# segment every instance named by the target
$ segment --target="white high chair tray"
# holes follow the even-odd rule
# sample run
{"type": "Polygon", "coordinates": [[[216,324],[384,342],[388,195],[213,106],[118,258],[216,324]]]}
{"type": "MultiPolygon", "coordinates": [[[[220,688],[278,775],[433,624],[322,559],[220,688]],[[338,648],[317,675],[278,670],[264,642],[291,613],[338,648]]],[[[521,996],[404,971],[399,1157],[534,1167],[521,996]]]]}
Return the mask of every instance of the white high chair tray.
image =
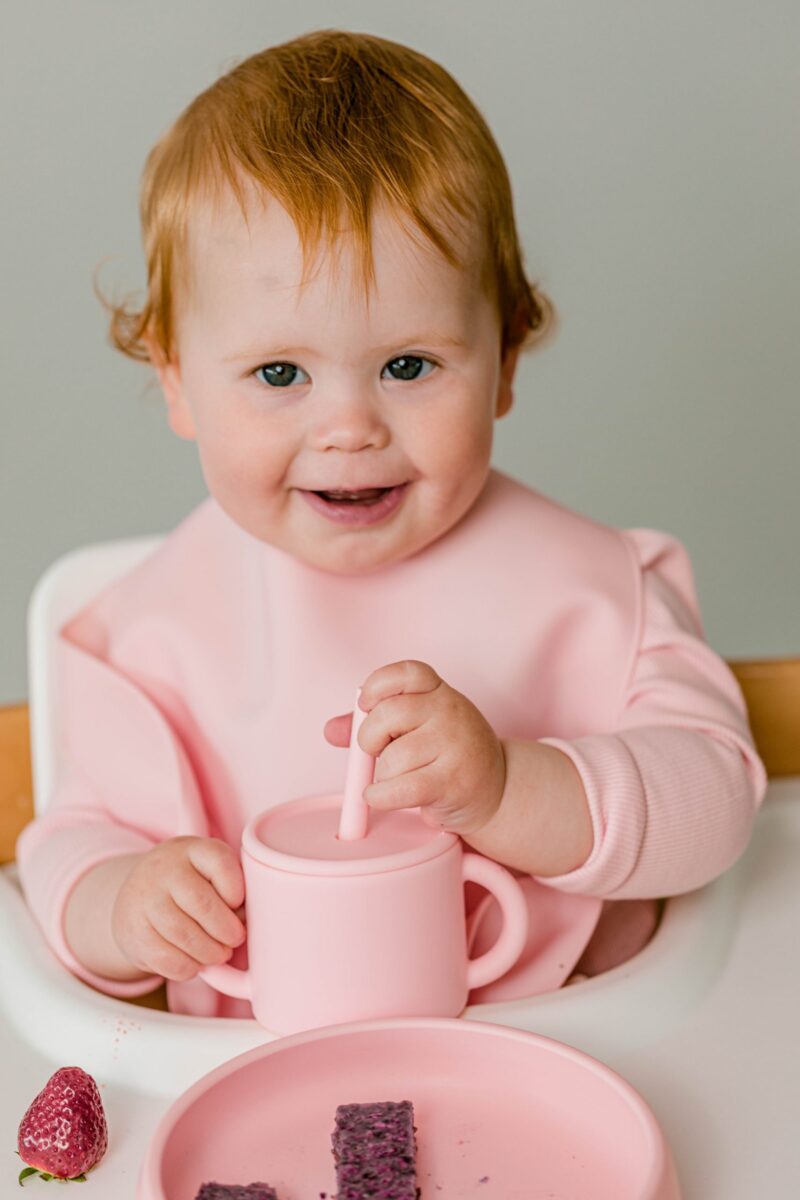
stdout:
{"type": "MultiPolygon", "coordinates": [[[[800,997],[800,962],[795,952],[800,916],[800,778],[772,782],[749,850],[733,870],[710,887],[670,903],[655,940],[637,958],[602,977],[523,1003],[471,1007],[465,1015],[533,1030],[572,1044],[607,1063],[641,1093],[655,1113],[675,1158],[685,1200],[753,1200],[753,1196],[794,1196],[800,1176],[800,1089],[796,1031],[800,997]]],[[[108,1117],[110,1141],[107,1157],[89,1177],[80,1194],[134,1200],[141,1159],[158,1119],[177,1095],[216,1065],[271,1038],[253,1022],[180,1017],[145,1009],[96,993],[68,975],[47,950],[21,899],[13,866],[0,871],[0,1060],[3,1084],[0,1094],[0,1200],[19,1197],[16,1129],[26,1106],[57,1066],[81,1065],[97,1078],[108,1117]]],[[[45,1185],[34,1179],[25,1186],[40,1191],[45,1185]]]]}

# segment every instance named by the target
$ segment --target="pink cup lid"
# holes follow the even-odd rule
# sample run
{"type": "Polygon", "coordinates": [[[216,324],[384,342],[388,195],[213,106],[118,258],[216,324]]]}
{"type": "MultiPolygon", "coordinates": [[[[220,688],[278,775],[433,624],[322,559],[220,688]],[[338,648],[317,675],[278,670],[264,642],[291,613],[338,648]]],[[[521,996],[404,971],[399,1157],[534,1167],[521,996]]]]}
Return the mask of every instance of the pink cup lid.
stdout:
{"type": "Polygon", "coordinates": [[[260,813],[248,823],[243,833],[243,850],[253,859],[284,871],[302,874],[348,876],[378,873],[405,868],[437,857],[451,848],[458,840],[456,835],[428,826],[414,809],[371,813],[368,837],[343,841],[338,835],[342,798],[340,793],[303,797],[260,813]]]}

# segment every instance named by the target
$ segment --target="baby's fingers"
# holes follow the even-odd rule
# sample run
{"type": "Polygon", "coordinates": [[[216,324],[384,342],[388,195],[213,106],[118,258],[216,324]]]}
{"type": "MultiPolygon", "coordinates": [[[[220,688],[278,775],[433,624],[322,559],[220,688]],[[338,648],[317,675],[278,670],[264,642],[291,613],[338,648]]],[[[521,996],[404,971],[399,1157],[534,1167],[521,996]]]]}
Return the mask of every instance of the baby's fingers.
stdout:
{"type": "Polygon", "coordinates": [[[139,932],[136,950],[128,952],[129,960],[140,970],[153,973],[174,981],[186,981],[195,977],[202,966],[193,958],[164,938],[148,921],[139,932]]]}
{"type": "Polygon", "coordinates": [[[426,765],[389,779],[368,785],[364,790],[364,797],[370,808],[386,811],[406,808],[425,807],[441,799],[442,793],[440,778],[433,764],[426,765]]]}
{"type": "Polygon", "coordinates": [[[221,897],[216,887],[187,863],[186,869],[171,882],[170,891],[172,899],[179,909],[190,918],[211,938],[228,947],[239,946],[246,937],[243,923],[221,897]]]}
{"type": "Polygon", "coordinates": [[[323,730],[325,738],[330,744],[341,747],[349,747],[352,725],[352,712],[328,719],[323,730]]]}
{"type": "Polygon", "coordinates": [[[230,946],[221,943],[213,938],[170,898],[166,898],[147,916],[154,931],[168,944],[194,961],[195,972],[202,965],[217,965],[227,961],[231,954],[230,946]]]}
{"type": "Polygon", "coordinates": [[[209,881],[218,894],[229,908],[234,910],[240,907],[244,900],[244,881],[241,867],[238,857],[227,844],[217,839],[198,839],[191,842],[188,858],[198,873],[209,881]]]}

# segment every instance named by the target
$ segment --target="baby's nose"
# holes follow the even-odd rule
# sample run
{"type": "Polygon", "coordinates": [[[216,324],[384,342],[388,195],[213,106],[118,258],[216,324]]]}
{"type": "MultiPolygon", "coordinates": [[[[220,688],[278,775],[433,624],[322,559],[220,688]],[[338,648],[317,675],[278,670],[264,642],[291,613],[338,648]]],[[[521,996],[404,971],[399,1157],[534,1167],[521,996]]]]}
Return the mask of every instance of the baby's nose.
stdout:
{"type": "Polygon", "coordinates": [[[321,397],[314,416],[311,438],[314,448],[318,450],[337,449],[348,452],[353,452],[367,448],[382,449],[389,443],[390,432],[377,400],[367,393],[367,389],[351,388],[321,397]]]}

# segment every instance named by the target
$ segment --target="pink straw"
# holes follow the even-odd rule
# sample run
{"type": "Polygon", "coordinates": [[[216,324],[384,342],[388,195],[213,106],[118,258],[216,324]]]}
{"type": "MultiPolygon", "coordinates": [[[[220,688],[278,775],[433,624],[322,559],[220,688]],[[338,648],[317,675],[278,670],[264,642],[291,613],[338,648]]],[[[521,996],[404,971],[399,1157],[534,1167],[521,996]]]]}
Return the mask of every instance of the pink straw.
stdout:
{"type": "Polygon", "coordinates": [[[373,780],[375,759],[362,750],[358,743],[358,731],[367,714],[358,706],[358,699],[361,693],[360,687],[357,691],[353,712],[352,730],[349,746],[344,792],[338,832],[338,837],[342,840],[356,840],[365,837],[368,827],[368,807],[363,797],[363,791],[373,780]]]}

